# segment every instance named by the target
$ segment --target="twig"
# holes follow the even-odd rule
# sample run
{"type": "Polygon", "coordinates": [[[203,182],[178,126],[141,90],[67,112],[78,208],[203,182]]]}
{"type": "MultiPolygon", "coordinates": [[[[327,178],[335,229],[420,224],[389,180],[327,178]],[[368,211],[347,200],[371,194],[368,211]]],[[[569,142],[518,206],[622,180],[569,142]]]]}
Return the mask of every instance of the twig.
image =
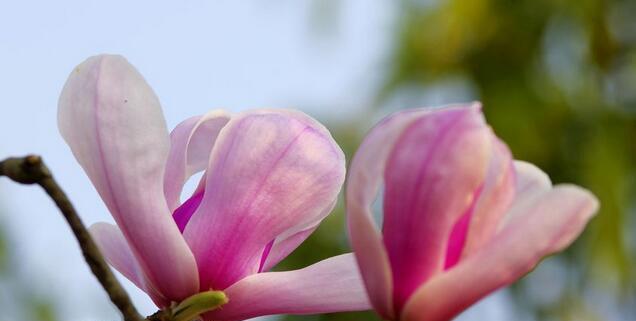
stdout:
{"type": "Polygon", "coordinates": [[[169,308],[165,310],[160,310],[146,318],[147,321],[172,321],[172,313],[170,309],[169,308]]]}
{"type": "Polygon", "coordinates": [[[82,222],[72,204],[55,180],[39,156],[31,155],[20,158],[9,158],[0,162],[0,176],[6,176],[16,182],[24,184],[36,184],[42,187],[48,195],[55,203],[69,224],[80,246],[85,259],[92,271],[108,294],[111,300],[121,312],[125,321],[140,321],[144,320],[134,307],[128,295],[117,280],[106,263],[101,253],[82,222]]]}

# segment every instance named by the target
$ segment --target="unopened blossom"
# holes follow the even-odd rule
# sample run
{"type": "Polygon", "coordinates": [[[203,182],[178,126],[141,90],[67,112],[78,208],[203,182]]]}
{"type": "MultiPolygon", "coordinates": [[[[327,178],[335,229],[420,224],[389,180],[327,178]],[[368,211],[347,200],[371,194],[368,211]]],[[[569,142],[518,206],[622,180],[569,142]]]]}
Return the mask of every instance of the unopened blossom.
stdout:
{"type": "Polygon", "coordinates": [[[513,160],[510,151],[485,122],[479,103],[434,109],[416,109],[396,113],[386,118],[373,128],[363,141],[351,164],[346,191],[346,203],[351,241],[373,307],[384,319],[415,321],[448,321],[477,301],[495,290],[513,282],[532,270],[543,257],[562,250],[574,241],[598,208],[598,202],[592,194],[577,186],[565,184],[553,186],[545,173],[529,163],[513,160]],[[383,221],[381,231],[373,216],[374,201],[382,186],[383,221]]]}
{"type": "Polygon", "coordinates": [[[315,120],[300,112],[287,110],[257,110],[234,114],[218,110],[184,120],[169,135],[157,97],[136,69],[120,56],[103,55],[90,58],[78,66],[71,74],[60,96],[58,120],[60,131],[112,215],[117,225],[99,222],[89,229],[109,263],[146,293],[162,308],[209,290],[224,290],[230,303],[204,316],[208,320],[239,320],[267,314],[290,313],[304,314],[368,309],[369,305],[352,253],[333,257],[300,270],[285,272],[267,272],[306,239],[333,208],[344,178],[345,164],[343,153],[326,129],[315,120]],[[182,204],[180,197],[184,183],[197,172],[204,172],[197,189],[182,204]]]}

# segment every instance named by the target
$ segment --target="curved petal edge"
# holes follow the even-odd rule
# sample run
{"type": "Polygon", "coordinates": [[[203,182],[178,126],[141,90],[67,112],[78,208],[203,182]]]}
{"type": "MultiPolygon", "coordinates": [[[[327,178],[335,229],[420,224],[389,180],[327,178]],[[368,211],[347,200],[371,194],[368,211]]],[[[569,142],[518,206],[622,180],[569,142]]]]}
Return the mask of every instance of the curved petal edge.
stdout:
{"type": "Polygon", "coordinates": [[[270,272],[251,275],[239,281],[224,291],[229,298],[229,302],[220,309],[212,312],[204,316],[205,320],[242,320],[258,316],[277,314],[312,314],[367,310],[371,308],[367,298],[363,284],[357,269],[353,254],[349,253],[329,258],[299,270],[283,272],[270,272]]]}

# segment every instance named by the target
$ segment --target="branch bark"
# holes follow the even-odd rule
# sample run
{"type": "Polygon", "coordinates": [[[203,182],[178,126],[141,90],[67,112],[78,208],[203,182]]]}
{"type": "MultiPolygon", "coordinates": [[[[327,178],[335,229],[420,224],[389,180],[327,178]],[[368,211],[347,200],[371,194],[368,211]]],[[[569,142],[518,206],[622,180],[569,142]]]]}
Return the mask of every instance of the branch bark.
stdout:
{"type": "Polygon", "coordinates": [[[36,184],[43,188],[59,209],[68,223],[80,246],[85,259],[92,271],[108,294],[110,299],[121,312],[125,321],[140,321],[144,320],[133,305],[128,295],[117,280],[113,274],[70,201],[40,157],[35,155],[30,155],[23,157],[6,159],[0,162],[0,176],[5,176],[14,181],[23,184],[36,184]]]}

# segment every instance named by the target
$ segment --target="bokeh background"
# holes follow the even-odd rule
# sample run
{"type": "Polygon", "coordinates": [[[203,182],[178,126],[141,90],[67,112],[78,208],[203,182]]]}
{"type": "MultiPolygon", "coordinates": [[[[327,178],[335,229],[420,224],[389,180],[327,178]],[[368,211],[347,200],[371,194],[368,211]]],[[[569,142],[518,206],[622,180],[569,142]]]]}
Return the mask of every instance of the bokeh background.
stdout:
{"type": "MultiPolygon", "coordinates": [[[[460,316],[458,320],[634,320],[636,316],[636,39],[636,0],[447,0],[440,0],[186,1],[0,1],[0,158],[35,152],[43,155],[87,223],[113,220],[56,130],[56,108],[59,92],[72,68],[89,56],[103,52],[124,54],[144,75],[160,97],[169,127],[190,116],[218,107],[235,111],[259,107],[299,108],[326,123],[350,158],[367,129],[386,114],[400,109],[481,100],[489,123],[508,144],[517,158],[533,162],[550,174],[554,182],[572,182],[590,188],[600,199],[603,207],[579,240],[566,253],[546,259],[536,270],[511,287],[496,292],[460,316]]],[[[19,186],[0,179],[0,321],[27,320],[118,320],[118,314],[84,264],[71,233],[51,203],[38,188],[19,186]]],[[[349,251],[341,204],[310,238],[278,268],[300,268],[327,257],[349,251]]],[[[286,316],[282,320],[376,320],[372,313],[343,313],[318,316],[286,316]]],[[[151,302],[138,290],[121,278],[140,310],[148,315],[155,310],[151,302]]]]}

